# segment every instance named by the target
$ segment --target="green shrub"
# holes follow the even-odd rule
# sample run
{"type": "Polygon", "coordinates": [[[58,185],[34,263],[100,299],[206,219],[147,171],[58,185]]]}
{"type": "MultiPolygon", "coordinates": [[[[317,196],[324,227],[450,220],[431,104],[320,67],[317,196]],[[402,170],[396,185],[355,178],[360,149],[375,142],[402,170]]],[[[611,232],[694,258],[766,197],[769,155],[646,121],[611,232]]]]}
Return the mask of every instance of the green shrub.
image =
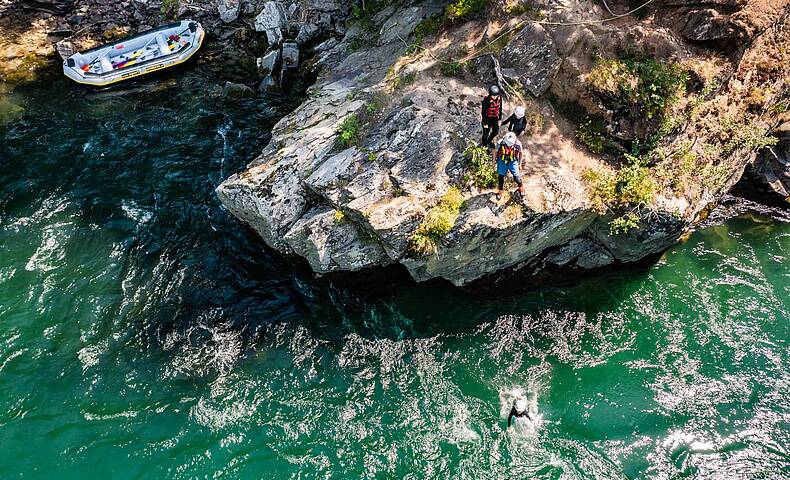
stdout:
{"type": "Polygon", "coordinates": [[[496,184],[497,180],[497,176],[491,153],[488,148],[480,146],[470,140],[464,154],[467,159],[467,174],[478,188],[493,188],[496,184]]]}
{"type": "Polygon", "coordinates": [[[412,254],[423,256],[429,255],[435,252],[438,245],[453,227],[463,204],[463,197],[459,189],[455,187],[450,187],[438,204],[429,210],[416,230],[409,239],[409,249],[412,254]]]}
{"type": "Polygon", "coordinates": [[[579,124],[576,130],[576,136],[580,142],[584,144],[592,153],[602,153],[605,149],[605,130],[603,118],[598,114],[593,116],[588,116],[583,122],[579,124]]]}
{"type": "Polygon", "coordinates": [[[395,91],[405,87],[412,84],[416,79],[416,72],[413,71],[397,75],[391,80],[390,85],[392,90],[395,91]]]}
{"type": "Polygon", "coordinates": [[[593,90],[610,98],[616,107],[624,106],[629,108],[632,118],[644,115],[650,118],[661,116],[677,101],[685,90],[685,86],[689,79],[689,74],[678,63],[666,63],[650,58],[637,56],[620,59],[600,59],[587,77],[588,84],[593,90]]]}
{"type": "Polygon", "coordinates": [[[584,172],[583,179],[587,182],[590,192],[590,198],[593,208],[601,214],[611,213],[620,214],[610,224],[610,233],[614,234],[624,232],[637,227],[640,218],[638,213],[641,209],[650,205],[654,200],[657,187],[651,176],[651,171],[636,157],[625,155],[629,163],[614,174],[598,172],[590,169],[584,172]]]}
{"type": "Polygon", "coordinates": [[[340,146],[347,148],[353,145],[357,145],[359,142],[359,130],[360,126],[358,118],[356,114],[352,114],[346,117],[339,127],[337,140],[340,146]]]}
{"type": "Polygon", "coordinates": [[[491,0],[454,0],[445,8],[445,15],[446,19],[452,22],[466,21],[480,13],[487,7],[491,0]]]}
{"type": "Polygon", "coordinates": [[[440,71],[443,75],[453,77],[458,77],[462,75],[465,64],[455,61],[449,62],[440,62],[440,71]]]}

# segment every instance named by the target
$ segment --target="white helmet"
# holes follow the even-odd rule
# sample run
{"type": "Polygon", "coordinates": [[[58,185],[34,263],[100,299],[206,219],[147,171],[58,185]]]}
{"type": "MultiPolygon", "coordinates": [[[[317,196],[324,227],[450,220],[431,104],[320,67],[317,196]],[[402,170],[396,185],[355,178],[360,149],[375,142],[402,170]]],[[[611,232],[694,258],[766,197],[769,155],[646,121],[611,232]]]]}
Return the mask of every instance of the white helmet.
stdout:
{"type": "Polygon", "coordinates": [[[505,135],[504,140],[505,144],[509,147],[512,147],[516,142],[517,138],[515,133],[513,132],[509,132],[505,135]]]}
{"type": "Polygon", "coordinates": [[[518,396],[515,402],[515,409],[517,413],[521,414],[525,412],[527,408],[527,399],[523,396],[518,396]]]}
{"type": "Polygon", "coordinates": [[[515,109],[515,116],[520,119],[523,118],[524,118],[526,110],[524,106],[517,106],[515,109]]]}

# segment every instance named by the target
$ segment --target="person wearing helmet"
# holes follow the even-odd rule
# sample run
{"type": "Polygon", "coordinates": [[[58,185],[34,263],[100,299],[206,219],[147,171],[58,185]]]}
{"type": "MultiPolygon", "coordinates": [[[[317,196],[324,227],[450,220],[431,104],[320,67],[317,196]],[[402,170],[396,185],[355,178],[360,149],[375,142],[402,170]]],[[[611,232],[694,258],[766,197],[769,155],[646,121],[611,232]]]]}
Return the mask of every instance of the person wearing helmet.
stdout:
{"type": "Polygon", "coordinates": [[[503,126],[507,124],[508,126],[508,130],[515,133],[518,138],[525,131],[527,124],[527,120],[525,115],[526,111],[525,107],[522,105],[515,107],[514,113],[505,120],[502,124],[503,126]]]}
{"type": "Polygon", "coordinates": [[[528,405],[526,397],[520,394],[515,400],[512,408],[508,417],[508,426],[510,428],[513,417],[520,418],[532,419],[528,412],[528,405]]]}
{"type": "Polygon", "coordinates": [[[483,133],[481,145],[485,147],[494,148],[493,140],[499,133],[500,122],[502,118],[502,99],[500,90],[498,86],[494,85],[489,88],[489,95],[485,97],[482,102],[481,117],[481,121],[483,129],[483,133]]]}
{"type": "Polygon", "coordinates": [[[496,148],[494,155],[494,159],[496,163],[498,176],[498,188],[496,196],[497,201],[501,200],[504,184],[504,180],[508,172],[512,174],[514,180],[518,186],[519,191],[523,198],[524,192],[524,186],[519,174],[518,166],[522,156],[522,146],[514,132],[508,132],[500,142],[496,148]]]}

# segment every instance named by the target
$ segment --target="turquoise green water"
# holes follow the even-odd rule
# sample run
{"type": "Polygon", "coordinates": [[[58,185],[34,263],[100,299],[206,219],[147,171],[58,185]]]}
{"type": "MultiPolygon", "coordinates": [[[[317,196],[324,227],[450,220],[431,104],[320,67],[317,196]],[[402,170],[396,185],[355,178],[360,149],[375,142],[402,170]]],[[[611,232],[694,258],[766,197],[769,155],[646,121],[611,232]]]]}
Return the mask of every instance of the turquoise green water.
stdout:
{"type": "Polygon", "coordinates": [[[271,124],[290,107],[287,101],[258,99],[232,104],[213,97],[209,82],[193,74],[150,93],[123,90],[93,94],[56,79],[17,92],[27,110],[24,119],[0,130],[0,478],[518,478],[571,479],[788,478],[790,380],[787,373],[790,305],[790,224],[755,214],[700,230],[647,270],[623,270],[578,281],[575,285],[478,298],[450,288],[406,285],[389,294],[369,294],[316,281],[267,250],[220,207],[212,190],[224,177],[240,169],[265,144],[271,124]],[[518,390],[530,394],[537,420],[505,429],[510,399],[518,390]]]}

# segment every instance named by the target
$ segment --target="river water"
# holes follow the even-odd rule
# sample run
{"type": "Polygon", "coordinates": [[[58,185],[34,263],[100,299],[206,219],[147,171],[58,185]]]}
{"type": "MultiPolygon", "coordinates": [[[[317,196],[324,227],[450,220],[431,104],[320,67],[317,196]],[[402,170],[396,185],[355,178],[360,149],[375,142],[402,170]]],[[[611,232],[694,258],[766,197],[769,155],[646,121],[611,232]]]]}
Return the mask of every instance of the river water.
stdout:
{"type": "Polygon", "coordinates": [[[790,223],[751,212],[702,229],[666,253],[653,267],[593,276],[567,286],[475,297],[449,287],[404,285],[388,293],[373,294],[316,280],[271,252],[222,208],[212,190],[265,146],[272,124],[299,101],[278,98],[225,101],[217,96],[217,80],[184,70],[142,84],[96,93],[74,86],[56,74],[16,91],[12,100],[25,107],[25,116],[0,129],[0,478],[519,478],[568,479],[789,478],[790,379],[787,374],[790,306],[790,223]],[[506,429],[510,400],[519,390],[530,396],[534,419],[506,429]]]}

